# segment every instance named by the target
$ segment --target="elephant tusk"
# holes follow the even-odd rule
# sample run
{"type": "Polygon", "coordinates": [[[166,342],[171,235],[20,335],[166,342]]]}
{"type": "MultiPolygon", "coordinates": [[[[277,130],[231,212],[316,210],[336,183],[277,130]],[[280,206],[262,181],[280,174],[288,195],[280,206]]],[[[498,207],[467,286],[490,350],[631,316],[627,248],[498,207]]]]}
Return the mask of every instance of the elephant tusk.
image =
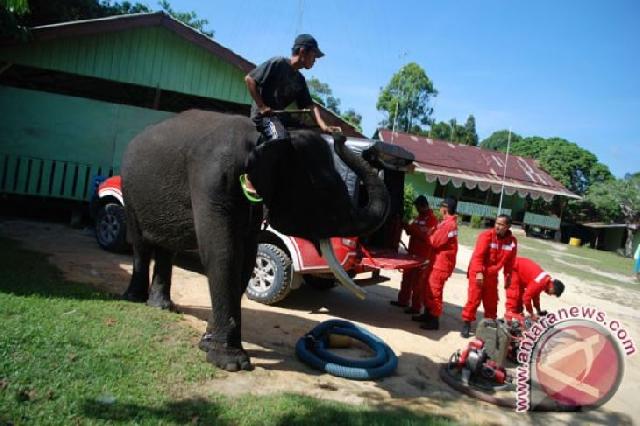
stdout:
{"type": "Polygon", "coordinates": [[[342,267],[337,260],[330,241],[327,237],[324,239],[320,239],[319,244],[321,253],[326,262],[340,284],[355,294],[360,299],[364,300],[366,295],[366,291],[355,284],[342,267]]]}

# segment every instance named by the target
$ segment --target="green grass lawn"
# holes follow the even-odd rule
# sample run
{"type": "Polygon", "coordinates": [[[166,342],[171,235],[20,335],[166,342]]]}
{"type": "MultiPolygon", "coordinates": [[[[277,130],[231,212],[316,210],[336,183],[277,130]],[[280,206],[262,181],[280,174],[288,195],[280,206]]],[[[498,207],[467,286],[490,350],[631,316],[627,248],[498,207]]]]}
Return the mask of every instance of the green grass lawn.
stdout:
{"type": "Polygon", "coordinates": [[[43,424],[49,425],[133,423],[138,424],[186,424],[273,425],[306,424],[328,425],[341,424],[369,425],[452,424],[450,420],[440,417],[416,414],[405,410],[384,410],[334,403],[292,394],[254,397],[228,398],[222,395],[202,392],[205,383],[216,375],[216,370],[204,360],[204,354],[197,349],[198,333],[184,322],[181,316],[140,305],[119,301],[86,285],[65,281],[43,255],[21,249],[16,242],[0,238],[0,425],[43,424]]]}
{"type": "MultiPolygon", "coordinates": [[[[544,269],[550,272],[561,272],[591,282],[618,285],[634,288],[634,284],[629,284],[611,277],[607,277],[590,270],[591,268],[604,273],[620,274],[633,279],[633,259],[623,257],[611,252],[592,249],[587,246],[575,247],[564,244],[560,244],[547,240],[542,240],[531,237],[518,236],[518,254],[532,259],[539,263],[544,269]]],[[[473,248],[478,235],[482,230],[462,225],[459,230],[459,243],[466,246],[473,248]]]]}

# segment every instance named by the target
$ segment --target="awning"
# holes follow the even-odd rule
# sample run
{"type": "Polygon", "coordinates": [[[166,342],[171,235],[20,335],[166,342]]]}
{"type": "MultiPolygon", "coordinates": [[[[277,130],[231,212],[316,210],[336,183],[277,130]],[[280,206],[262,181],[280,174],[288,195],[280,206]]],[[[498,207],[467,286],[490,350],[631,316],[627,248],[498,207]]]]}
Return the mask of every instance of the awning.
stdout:
{"type": "MultiPolygon", "coordinates": [[[[458,171],[456,172],[432,166],[424,166],[418,162],[415,171],[423,174],[428,182],[433,182],[437,180],[441,185],[445,185],[450,182],[455,188],[459,188],[463,186],[470,190],[478,188],[482,191],[491,190],[494,194],[499,194],[502,189],[503,182],[501,178],[488,174],[478,174],[471,172],[458,171]]],[[[534,200],[542,197],[547,202],[551,201],[554,196],[563,196],[575,199],[581,199],[581,197],[568,191],[555,189],[532,184],[527,184],[513,180],[505,177],[504,186],[504,193],[507,195],[513,195],[517,193],[520,197],[530,196],[534,200]]]]}

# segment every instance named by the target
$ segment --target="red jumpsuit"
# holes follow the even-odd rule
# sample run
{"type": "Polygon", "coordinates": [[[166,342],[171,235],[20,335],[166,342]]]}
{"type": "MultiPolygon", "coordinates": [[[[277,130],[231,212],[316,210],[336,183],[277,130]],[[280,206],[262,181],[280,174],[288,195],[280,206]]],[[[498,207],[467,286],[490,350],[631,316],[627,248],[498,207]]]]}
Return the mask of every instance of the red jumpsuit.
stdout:
{"type": "Polygon", "coordinates": [[[453,215],[447,217],[437,225],[435,232],[431,235],[430,240],[433,253],[432,269],[428,277],[428,282],[425,287],[424,296],[424,303],[426,308],[431,315],[437,317],[441,316],[443,308],[443,289],[446,282],[453,272],[455,268],[458,245],[458,239],[457,216],[453,215]]]}
{"type": "MultiPolygon", "coordinates": [[[[431,244],[429,240],[429,233],[437,224],[437,220],[432,211],[428,210],[426,214],[421,214],[406,228],[406,232],[410,237],[408,249],[409,253],[429,260],[431,256],[431,244]]],[[[411,301],[411,307],[418,312],[422,308],[423,289],[428,272],[430,268],[431,261],[427,266],[423,268],[415,268],[404,272],[398,297],[398,302],[403,305],[408,305],[411,301]]]]}
{"type": "Polygon", "coordinates": [[[462,312],[462,320],[470,322],[476,319],[476,311],[482,301],[484,309],[484,318],[497,319],[498,286],[498,272],[504,268],[505,281],[510,280],[513,267],[517,252],[517,240],[509,230],[503,238],[498,238],[495,229],[490,229],[479,234],[473,254],[468,269],[469,284],[468,289],[468,298],[462,312]],[[477,272],[482,272],[484,279],[483,285],[479,286],[476,281],[477,272]]]}
{"type": "Polygon", "coordinates": [[[522,257],[518,257],[515,261],[512,274],[511,284],[507,289],[506,310],[505,317],[507,320],[514,319],[522,319],[523,305],[530,314],[534,314],[533,306],[540,312],[540,294],[545,291],[548,286],[551,279],[550,275],[541,268],[537,263],[530,259],[522,257]]]}

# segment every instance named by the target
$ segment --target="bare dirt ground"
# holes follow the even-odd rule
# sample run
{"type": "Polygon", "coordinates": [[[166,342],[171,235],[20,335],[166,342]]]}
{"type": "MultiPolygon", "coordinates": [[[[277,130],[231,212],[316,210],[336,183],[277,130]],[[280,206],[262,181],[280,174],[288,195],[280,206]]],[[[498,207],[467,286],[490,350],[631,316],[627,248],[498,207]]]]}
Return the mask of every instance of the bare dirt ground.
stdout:
{"type": "MultiPolygon", "coordinates": [[[[395,299],[401,276],[397,273],[382,273],[391,279],[381,284],[367,287],[368,297],[362,302],[341,288],[320,292],[306,287],[294,291],[279,306],[266,306],[243,299],[243,340],[256,368],[253,372],[223,373],[206,383],[203,394],[213,391],[230,395],[248,393],[257,395],[281,392],[292,392],[354,404],[404,408],[443,415],[464,423],[497,424],[517,423],[528,424],[633,424],[640,420],[640,406],[637,402],[640,391],[640,356],[626,358],[625,376],[617,394],[606,404],[595,411],[583,413],[542,413],[520,414],[467,397],[451,389],[438,378],[438,367],[456,350],[464,346],[466,341],[459,336],[461,307],[466,300],[467,284],[465,272],[471,249],[461,246],[456,270],[445,288],[445,312],[440,330],[435,332],[424,331],[398,308],[390,306],[388,300],[395,299]],[[340,318],[358,323],[384,339],[399,357],[398,372],[393,376],[382,380],[360,382],[335,377],[314,371],[296,359],[294,349],[296,340],[320,322],[331,318],[340,318]]],[[[101,289],[118,294],[125,290],[131,273],[131,256],[107,253],[97,246],[91,230],[76,230],[57,224],[8,220],[1,220],[0,234],[21,241],[26,248],[49,254],[51,262],[63,271],[67,279],[91,284],[101,289]]],[[[640,341],[639,303],[640,291],[581,282],[561,271],[549,271],[569,285],[561,300],[542,295],[542,307],[551,310],[570,305],[585,305],[600,308],[611,318],[619,319],[636,342],[640,341]]],[[[174,270],[172,298],[192,326],[203,332],[210,307],[210,298],[204,276],[177,266],[174,270]]]]}

